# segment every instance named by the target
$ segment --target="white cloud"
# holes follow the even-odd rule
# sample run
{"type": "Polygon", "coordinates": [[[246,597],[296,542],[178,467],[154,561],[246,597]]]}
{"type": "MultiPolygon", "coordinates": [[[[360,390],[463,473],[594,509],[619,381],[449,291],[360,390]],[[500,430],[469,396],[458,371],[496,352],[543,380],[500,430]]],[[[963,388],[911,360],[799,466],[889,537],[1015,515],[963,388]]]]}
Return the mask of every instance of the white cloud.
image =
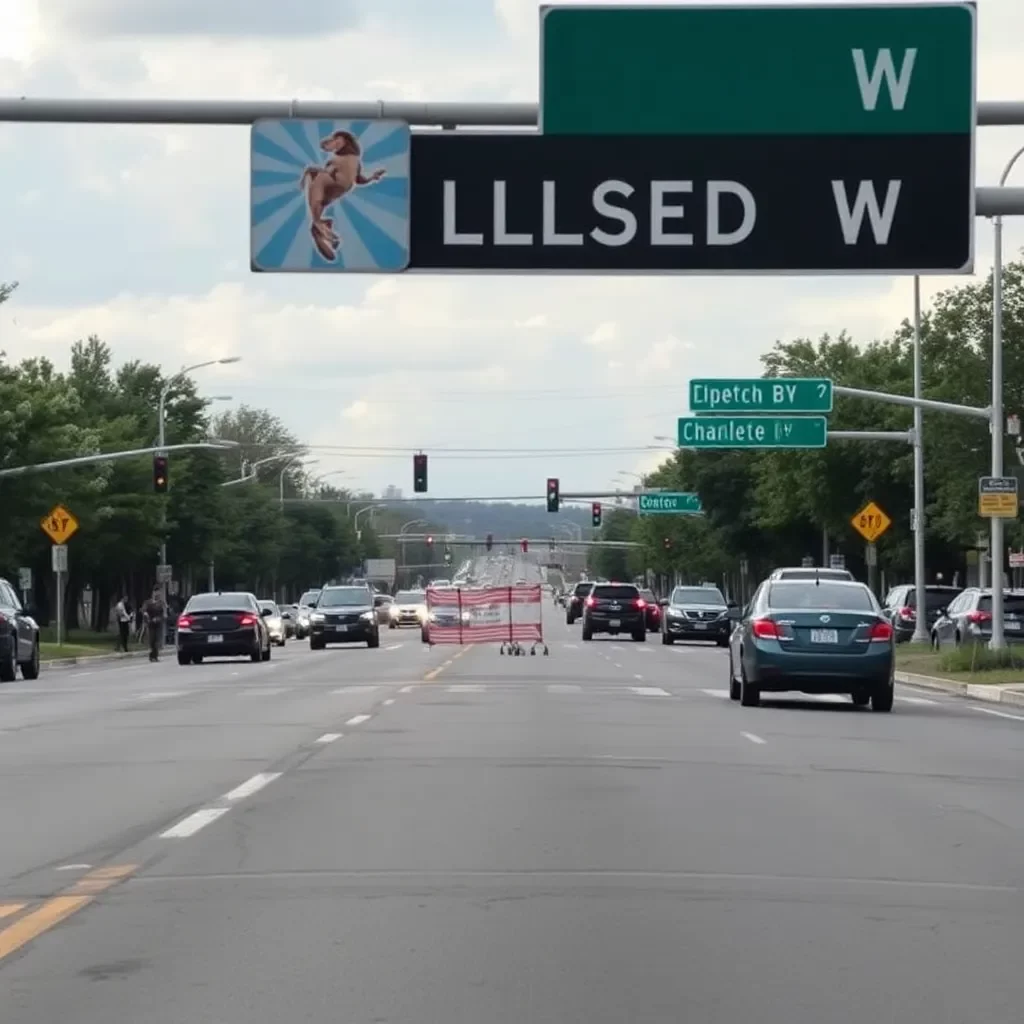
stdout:
{"type": "MultiPolygon", "coordinates": [[[[210,356],[242,354],[242,364],[202,371],[201,385],[278,412],[303,439],[324,444],[481,447],[642,446],[673,432],[688,377],[758,372],[758,357],[777,339],[847,330],[863,342],[885,334],[911,313],[911,280],[868,278],[411,277],[357,278],[250,275],[248,267],[249,132],[245,127],[34,125],[0,125],[6,185],[0,204],[7,244],[0,258],[0,280],[20,278],[23,286],[0,318],[0,347],[15,358],[42,353],[63,366],[72,340],[96,332],[113,346],[115,358],[159,360],[169,369],[210,356]],[[621,423],[590,422],[584,415],[594,402],[631,410],[621,423]]],[[[533,99],[537,89],[537,1],[528,0],[448,0],[423,16],[423,4],[388,0],[319,35],[239,38],[184,20],[188,5],[154,1],[141,15],[164,18],[161,29],[136,38],[72,38],[73,20],[42,23],[37,2],[0,0],[0,90],[3,94],[251,99],[533,99]]],[[[430,479],[440,489],[525,487],[547,475],[598,484],[616,471],[661,456],[624,454],[572,460],[436,461],[430,479]]],[[[1024,5],[1017,0],[987,0],[980,20],[980,96],[1018,99],[1024,54],[1024,5]]],[[[342,466],[367,486],[406,482],[406,457],[321,455],[321,471],[342,466]]],[[[1020,128],[979,131],[978,182],[991,184],[1023,136],[1020,128]]],[[[991,263],[991,225],[978,222],[978,266],[991,263]]],[[[107,18],[140,15],[133,4],[103,1],[107,18]]],[[[1007,253],[1024,245],[1020,221],[1006,222],[1007,253]]],[[[959,278],[925,278],[924,297],[961,282],[959,278]]]]}

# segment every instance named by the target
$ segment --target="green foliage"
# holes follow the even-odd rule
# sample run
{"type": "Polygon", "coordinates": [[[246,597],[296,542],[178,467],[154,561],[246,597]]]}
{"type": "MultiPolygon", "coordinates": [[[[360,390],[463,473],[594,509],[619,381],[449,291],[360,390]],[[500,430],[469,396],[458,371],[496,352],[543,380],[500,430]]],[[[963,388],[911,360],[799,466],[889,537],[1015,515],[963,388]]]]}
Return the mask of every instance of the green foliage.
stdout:
{"type": "Polygon", "coordinates": [[[942,671],[959,673],[991,671],[1009,668],[1019,669],[1024,666],[1024,649],[1019,645],[993,650],[982,644],[965,644],[959,647],[943,651],[939,658],[939,666],[942,671]]]}

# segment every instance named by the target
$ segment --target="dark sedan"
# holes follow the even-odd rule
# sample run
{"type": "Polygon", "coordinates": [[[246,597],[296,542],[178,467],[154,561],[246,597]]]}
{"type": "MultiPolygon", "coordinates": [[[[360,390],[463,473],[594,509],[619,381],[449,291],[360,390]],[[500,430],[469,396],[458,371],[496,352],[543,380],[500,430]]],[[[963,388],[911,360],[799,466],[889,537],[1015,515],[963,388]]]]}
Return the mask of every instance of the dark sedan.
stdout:
{"type": "Polygon", "coordinates": [[[583,614],[584,604],[586,598],[590,593],[594,585],[592,581],[579,581],[569,593],[566,604],[566,623],[570,625],[583,614]]]}
{"type": "Polygon", "coordinates": [[[40,669],[39,627],[36,622],[22,606],[14,586],[0,577],[0,682],[14,682],[16,670],[20,667],[23,678],[32,681],[38,677],[40,669]]]}
{"type": "Polygon", "coordinates": [[[763,692],[795,691],[812,694],[850,693],[855,706],[871,705],[874,711],[889,712],[893,705],[895,656],[894,630],[871,591],[859,582],[823,581],[767,581],[761,584],[746,610],[730,609],[730,616],[739,620],[730,639],[729,666],[729,696],[747,706],[757,706],[763,692]]]}
{"type": "Polygon", "coordinates": [[[199,664],[207,657],[234,657],[247,656],[254,662],[269,661],[271,657],[271,639],[258,602],[254,594],[241,592],[223,592],[194,595],[189,601],[177,621],[176,640],[178,665],[199,664]]]}

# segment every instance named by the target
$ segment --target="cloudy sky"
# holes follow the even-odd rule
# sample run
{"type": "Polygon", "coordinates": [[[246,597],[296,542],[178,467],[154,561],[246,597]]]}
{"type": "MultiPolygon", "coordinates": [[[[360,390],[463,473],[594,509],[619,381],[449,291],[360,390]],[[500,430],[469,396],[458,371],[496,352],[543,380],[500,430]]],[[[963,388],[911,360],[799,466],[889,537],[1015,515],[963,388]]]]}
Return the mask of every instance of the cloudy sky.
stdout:
{"type": "MultiPolygon", "coordinates": [[[[637,471],[657,463],[654,436],[674,434],[676,416],[685,412],[688,377],[758,373],[757,357],[777,339],[849,330],[861,342],[883,335],[911,312],[911,279],[648,278],[254,275],[248,270],[249,136],[248,128],[0,124],[1,280],[19,279],[22,287],[0,316],[0,347],[12,360],[43,353],[63,367],[71,341],[94,332],[111,344],[117,360],[159,360],[168,371],[214,356],[241,355],[238,365],[199,371],[204,392],[271,409],[310,445],[422,448],[431,453],[431,493],[438,496],[541,493],[545,476],[558,475],[564,490],[604,486],[621,470],[637,471]],[[494,458],[452,449],[632,448],[634,452],[494,458]]],[[[0,95],[48,97],[407,100],[535,100],[537,92],[537,0],[302,0],[0,0],[0,95]]],[[[983,0],[979,21],[979,99],[1024,99],[1024,2],[983,0]]],[[[409,456],[344,457],[324,451],[317,470],[345,470],[339,481],[379,490],[391,482],[411,492],[409,456]]],[[[1024,135],[1022,128],[981,129],[977,161],[978,184],[991,184],[1024,135]]],[[[977,267],[984,273],[992,264],[992,227],[978,222],[977,267]]],[[[1024,247],[1024,226],[1010,220],[1006,232],[1009,253],[1024,247]]],[[[925,297],[960,280],[934,278],[925,280],[925,297]]]]}

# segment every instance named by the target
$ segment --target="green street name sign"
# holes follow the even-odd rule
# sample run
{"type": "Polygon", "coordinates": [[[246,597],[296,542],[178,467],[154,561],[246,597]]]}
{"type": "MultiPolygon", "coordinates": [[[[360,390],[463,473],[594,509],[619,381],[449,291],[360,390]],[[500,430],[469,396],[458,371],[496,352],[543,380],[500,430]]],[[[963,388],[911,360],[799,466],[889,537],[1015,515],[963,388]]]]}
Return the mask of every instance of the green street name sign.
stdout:
{"type": "Polygon", "coordinates": [[[823,448],[827,442],[827,418],[823,416],[703,416],[699,417],[681,417],[678,421],[678,445],[682,448],[702,449],[743,448],[776,449],[823,448]]]}
{"type": "Polygon", "coordinates": [[[689,382],[689,403],[691,411],[701,413],[758,412],[829,413],[833,408],[833,389],[831,380],[823,378],[772,378],[766,379],[694,379],[689,382]]]}
{"type": "Polygon", "coordinates": [[[547,134],[834,135],[973,134],[975,119],[976,8],[972,2],[907,3],[895,0],[884,4],[756,5],[657,7],[629,4],[613,7],[552,6],[541,9],[541,130],[547,134]]]}
{"type": "Polygon", "coordinates": [[[686,492],[672,493],[665,492],[658,494],[642,494],[638,496],[638,511],[640,515],[653,514],[698,514],[702,512],[702,506],[699,496],[695,493],[686,492]]]}

